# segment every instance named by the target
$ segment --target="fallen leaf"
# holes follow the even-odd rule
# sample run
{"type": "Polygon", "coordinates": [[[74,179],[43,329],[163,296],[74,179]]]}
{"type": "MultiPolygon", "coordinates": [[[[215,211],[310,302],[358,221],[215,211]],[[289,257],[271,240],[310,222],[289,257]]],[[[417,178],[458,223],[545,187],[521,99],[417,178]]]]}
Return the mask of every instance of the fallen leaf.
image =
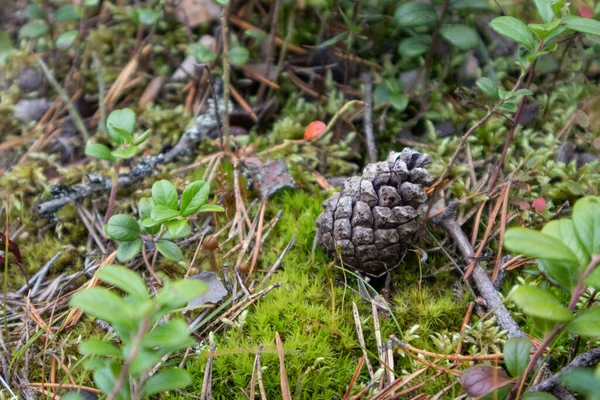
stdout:
{"type": "Polygon", "coordinates": [[[228,291],[224,286],[216,273],[209,271],[204,271],[196,275],[191,276],[189,279],[197,279],[203,281],[208,286],[208,290],[206,292],[192,300],[188,303],[188,307],[197,307],[208,303],[217,304],[228,295],[228,291]]]}
{"type": "Polygon", "coordinates": [[[250,171],[252,177],[252,181],[256,189],[260,192],[262,200],[267,200],[277,191],[285,187],[296,188],[296,185],[288,170],[287,166],[283,159],[273,160],[268,160],[263,164],[259,159],[252,157],[245,159],[245,165],[250,171]]]}
{"type": "Polygon", "coordinates": [[[503,387],[511,383],[511,379],[503,369],[490,366],[478,366],[467,370],[460,376],[460,381],[469,396],[473,399],[478,399],[503,387]]]}
{"type": "Polygon", "coordinates": [[[319,136],[324,132],[326,128],[326,124],[324,122],[320,121],[313,121],[307,126],[305,130],[304,139],[305,141],[309,141],[314,139],[319,136]]]}
{"type": "Polygon", "coordinates": [[[536,198],[532,203],[532,208],[538,213],[542,213],[545,211],[546,207],[546,202],[544,198],[536,198]]]}

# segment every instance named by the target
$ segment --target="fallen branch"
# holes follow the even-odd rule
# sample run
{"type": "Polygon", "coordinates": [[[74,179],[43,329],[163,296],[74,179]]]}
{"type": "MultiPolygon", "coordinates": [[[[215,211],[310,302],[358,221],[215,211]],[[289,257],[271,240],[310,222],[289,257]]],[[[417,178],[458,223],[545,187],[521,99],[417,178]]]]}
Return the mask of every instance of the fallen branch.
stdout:
{"type": "Polygon", "coordinates": [[[372,81],[370,75],[367,73],[363,73],[361,77],[365,91],[364,100],[365,110],[363,116],[363,120],[365,135],[365,139],[367,146],[369,158],[371,163],[375,163],[378,161],[377,152],[373,131],[372,116],[372,81]]]}
{"type": "MultiPolygon", "coordinates": [[[[499,295],[485,270],[476,261],[471,277],[479,293],[485,301],[488,309],[496,316],[500,327],[508,332],[508,338],[525,336],[504,305],[499,295]]],[[[456,220],[459,203],[455,201],[449,204],[444,212],[437,216],[432,218],[433,222],[444,229],[454,240],[467,263],[475,259],[475,253],[471,245],[469,240],[460,227],[456,220]]]]}

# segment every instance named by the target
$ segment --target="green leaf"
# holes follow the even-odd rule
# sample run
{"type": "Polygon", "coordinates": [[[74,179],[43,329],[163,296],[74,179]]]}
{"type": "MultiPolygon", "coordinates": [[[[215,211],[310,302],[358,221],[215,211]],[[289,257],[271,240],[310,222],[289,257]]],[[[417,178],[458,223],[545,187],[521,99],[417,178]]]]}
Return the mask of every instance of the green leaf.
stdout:
{"type": "Polygon", "coordinates": [[[600,197],[595,197],[589,196],[581,199],[576,202],[573,211],[572,219],[574,224],[575,230],[580,241],[588,255],[595,255],[600,253],[600,197]]]}
{"type": "Polygon", "coordinates": [[[132,322],[125,311],[127,308],[126,304],[122,298],[113,292],[103,287],[93,287],[84,290],[73,295],[69,303],[73,307],[77,307],[86,313],[98,318],[106,321],[112,324],[119,324],[132,325],[132,322]]]}
{"type": "Polygon", "coordinates": [[[345,31],[323,42],[316,47],[320,49],[324,48],[329,47],[336,43],[346,39],[349,35],[349,32],[345,31]]]}
{"type": "Polygon", "coordinates": [[[144,336],[142,343],[145,346],[151,348],[159,347],[161,352],[165,354],[185,349],[195,345],[196,343],[189,334],[188,329],[188,324],[182,318],[175,318],[159,326],[144,336]]]}
{"type": "Polygon", "coordinates": [[[126,262],[131,260],[137,256],[141,252],[142,240],[138,238],[132,241],[119,243],[117,250],[117,259],[121,262],[126,262]]]}
{"type": "Polygon", "coordinates": [[[62,6],[55,10],[53,14],[53,18],[54,22],[66,22],[77,21],[81,18],[81,13],[80,8],[72,4],[67,4],[62,6]]]}
{"type": "Polygon", "coordinates": [[[73,391],[65,393],[61,397],[60,395],[60,400],[86,400],[86,398],[84,398],[82,394],[78,394],[77,392],[73,391]]]}
{"type": "Polygon", "coordinates": [[[584,282],[585,284],[594,288],[598,290],[600,290],[600,268],[595,268],[584,282]]]}
{"type": "Polygon", "coordinates": [[[422,3],[413,1],[413,2],[404,3],[398,7],[395,14],[395,18],[401,28],[414,28],[422,26],[433,26],[436,22],[438,17],[434,7],[430,4],[422,3]]]}
{"type": "Polygon", "coordinates": [[[491,79],[486,77],[482,77],[475,83],[482,91],[484,93],[493,100],[496,101],[500,99],[498,87],[497,83],[491,79]]]}
{"type": "Polygon", "coordinates": [[[61,34],[56,40],[56,44],[57,48],[62,49],[67,49],[72,46],[74,42],[75,42],[79,35],[79,32],[75,30],[71,30],[73,31],[68,31],[61,34]]]}
{"type": "Polygon", "coordinates": [[[263,43],[266,38],[266,34],[262,31],[258,29],[249,29],[244,32],[244,35],[253,39],[254,39],[256,44],[260,44],[263,43]]]}
{"type": "Polygon", "coordinates": [[[514,91],[514,96],[528,96],[533,94],[533,92],[531,90],[527,89],[520,89],[515,92],[514,91]]]}
{"type": "Polygon", "coordinates": [[[594,307],[578,313],[572,321],[567,324],[566,328],[571,334],[589,337],[600,337],[600,307],[594,307]]]}
{"type": "Polygon", "coordinates": [[[175,389],[182,389],[192,384],[192,380],[188,372],[182,369],[170,368],[169,369],[165,369],[155,374],[145,382],[142,388],[142,394],[146,396],[175,389]]]}
{"type": "Polygon", "coordinates": [[[513,296],[515,303],[521,307],[525,314],[551,321],[558,322],[567,322],[572,319],[572,315],[570,311],[559,302],[552,294],[537,287],[531,286],[520,286],[515,291],[513,296]]]}
{"type": "Polygon", "coordinates": [[[163,205],[173,210],[177,211],[178,196],[175,188],[173,184],[167,180],[161,180],[154,183],[152,187],[152,196],[155,205],[163,205]]]}
{"type": "Polygon", "coordinates": [[[133,157],[138,153],[140,149],[136,146],[134,145],[130,145],[126,147],[120,147],[110,153],[115,157],[125,159],[129,159],[133,157]]]}
{"type": "MultiPolygon", "coordinates": [[[[117,379],[111,368],[107,366],[99,369],[95,370],[93,374],[95,385],[105,394],[110,394],[115,385],[117,379]]],[[[129,385],[123,385],[122,394],[125,387],[129,388],[129,385]]],[[[126,397],[121,396],[121,400],[126,397]]]]}
{"type": "Polygon", "coordinates": [[[531,392],[525,394],[522,399],[525,400],[556,400],[558,399],[554,396],[548,393],[544,392],[531,392]]]}
{"type": "Polygon", "coordinates": [[[531,51],[535,50],[537,43],[532,33],[524,23],[514,17],[506,16],[502,16],[494,19],[489,25],[498,33],[516,42],[521,44],[531,51]]]}
{"type": "Polygon", "coordinates": [[[133,241],[139,237],[140,229],[136,220],[131,216],[124,214],[118,214],[112,216],[104,227],[104,230],[107,236],[114,240],[122,241],[133,241]]]}
{"type": "Polygon", "coordinates": [[[246,48],[242,47],[234,47],[229,50],[228,55],[228,59],[230,63],[236,66],[240,67],[244,65],[248,60],[249,56],[249,52],[246,48]]]}
{"type": "Polygon", "coordinates": [[[154,206],[154,202],[152,198],[150,197],[144,197],[139,199],[138,206],[138,213],[139,217],[142,221],[147,218],[150,218],[151,212],[154,206]]]}
{"type": "Polygon", "coordinates": [[[47,24],[43,21],[34,21],[26,24],[22,26],[19,30],[19,39],[36,39],[41,37],[48,32],[48,28],[47,24]]]}
{"type": "Polygon", "coordinates": [[[476,31],[471,27],[464,25],[457,24],[457,25],[442,27],[440,31],[441,35],[449,42],[454,46],[463,51],[469,50],[476,47],[479,43],[479,37],[476,31]]]}
{"type": "Polygon", "coordinates": [[[29,20],[44,20],[45,16],[43,10],[36,4],[29,4],[23,11],[23,15],[29,20]]]}
{"type": "Polygon", "coordinates": [[[450,7],[455,10],[490,10],[491,8],[488,0],[450,0],[450,7]]]}
{"type": "Polygon", "coordinates": [[[131,142],[134,129],[135,131],[136,115],[129,107],[124,109],[112,111],[107,118],[106,126],[110,136],[119,144],[127,143],[131,142]]]}
{"type": "Polygon", "coordinates": [[[509,251],[522,254],[529,257],[547,260],[551,260],[564,261],[574,263],[578,263],[577,256],[572,252],[570,248],[559,240],[553,237],[534,230],[522,228],[511,228],[506,231],[504,239],[504,245],[509,251]]]}
{"type": "MultiPolygon", "coordinates": [[[[145,348],[141,348],[135,358],[131,364],[130,369],[130,374],[135,378],[139,378],[143,373],[156,365],[160,360],[162,356],[158,351],[151,349],[145,348]]],[[[127,354],[129,353],[129,349],[127,347],[125,353],[127,354]]]]}
{"type": "Polygon", "coordinates": [[[167,306],[170,309],[175,309],[187,305],[189,301],[190,301],[204,293],[208,290],[208,286],[203,281],[196,279],[186,279],[174,282],[170,282],[158,291],[156,296],[156,300],[159,304],[167,306]]]}
{"type": "Polygon", "coordinates": [[[397,95],[392,95],[389,100],[390,100],[390,104],[398,111],[404,111],[408,105],[409,101],[409,97],[403,94],[395,94],[397,95]]]}
{"type": "Polygon", "coordinates": [[[511,101],[509,101],[502,103],[499,108],[501,109],[499,110],[506,111],[512,113],[516,112],[518,108],[517,104],[516,103],[511,101]]]}
{"type": "Polygon", "coordinates": [[[221,206],[214,204],[204,204],[198,211],[198,213],[207,212],[224,212],[224,208],[221,206]]]}
{"type": "Polygon", "coordinates": [[[12,49],[12,44],[10,36],[7,32],[0,31],[0,66],[5,66],[8,61],[10,52],[12,49]]]}
{"type": "Polygon", "coordinates": [[[188,47],[188,53],[192,55],[197,58],[200,62],[205,63],[212,63],[216,60],[217,56],[215,52],[204,46],[198,43],[194,43],[188,47]]]}
{"type": "Polygon", "coordinates": [[[427,35],[418,35],[402,40],[399,45],[398,50],[399,54],[405,57],[414,58],[426,53],[431,45],[431,36],[427,35]]]}
{"type": "Polygon", "coordinates": [[[87,142],[85,150],[85,154],[88,156],[93,157],[107,161],[111,162],[115,162],[115,158],[111,153],[110,149],[106,146],[98,143],[87,142]]]}
{"type": "Polygon", "coordinates": [[[79,352],[83,355],[109,356],[113,356],[120,357],[122,354],[120,349],[111,343],[96,338],[92,338],[82,342],[79,346],[79,352]]]}
{"type": "Polygon", "coordinates": [[[562,16],[565,22],[564,26],[568,29],[584,33],[595,35],[600,35],[600,21],[593,19],[580,17],[570,14],[562,16]]]}
{"type": "Polygon", "coordinates": [[[516,378],[521,376],[524,372],[529,362],[532,346],[530,340],[526,337],[521,337],[517,338],[511,338],[506,341],[504,347],[504,358],[506,366],[511,376],[516,378]]]}
{"type": "Polygon", "coordinates": [[[552,0],[534,0],[537,9],[544,23],[549,23],[553,21],[555,16],[551,6],[552,0]]]}
{"type": "Polygon", "coordinates": [[[597,397],[600,392],[600,381],[593,369],[583,368],[577,368],[568,372],[560,378],[560,381],[572,390],[576,391],[587,396],[588,400],[597,400],[597,397]]]}
{"type": "Polygon", "coordinates": [[[174,242],[167,240],[160,240],[154,244],[159,252],[164,256],[169,259],[177,262],[182,261],[183,257],[182,253],[178,246],[174,242]]]}
{"type": "Polygon", "coordinates": [[[191,231],[187,220],[174,220],[167,223],[168,231],[170,237],[164,239],[176,239],[183,238],[189,235],[191,231]]]}
{"type": "Polygon", "coordinates": [[[163,205],[156,205],[151,212],[151,219],[157,222],[161,222],[166,221],[179,216],[179,212],[168,207],[163,205]]]}
{"type": "Polygon", "coordinates": [[[560,19],[550,23],[544,24],[529,24],[528,26],[530,29],[538,38],[543,40],[550,36],[559,26],[561,23],[560,19]]]}
{"type": "Polygon", "coordinates": [[[104,282],[114,286],[127,293],[139,299],[144,300],[149,298],[147,286],[138,274],[125,267],[111,264],[104,267],[98,272],[97,277],[104,282]]]}
{"type": "Polygon", "coordinates": [[[206,182],[202,181],[195,181],[186,188],[182,194],[180,211],[182,216],[186,217],[193,214],[198,211],[199,208],[206,203],[210,192],[210,186],[206,182]]]}
{"type": "Polygon", "coordinates": [[[160,16],[160,14],[152,9],[144,8],[139,8],[138,11],[138,22],[142,24],[147,26],[152,25],[157,21],[160,16]]]}
{"type": "Polygon", "coordinates": [[[148,138],[151,131],[148,129],[143,133],[133,139],[132,144],[138,146],[145,142],[148,138]]]}

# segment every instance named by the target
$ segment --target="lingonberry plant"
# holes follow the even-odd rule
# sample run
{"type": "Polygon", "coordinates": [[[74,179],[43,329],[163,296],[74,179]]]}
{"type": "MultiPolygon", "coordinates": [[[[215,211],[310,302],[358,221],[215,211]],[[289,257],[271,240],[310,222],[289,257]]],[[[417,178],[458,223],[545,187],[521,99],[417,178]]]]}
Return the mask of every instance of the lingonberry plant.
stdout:
{"type": "Polygon", "coordinates": [[[123,263],[135,257],[142,251],[144,242],[153,244],[163,256],[174,261],[182,261],[181,249],[172,240],[183,238],[190,234],[188,219],[193,215],[200,212],[222,212],[223,208],[218,205],[206,204],[210,190],[209,185],[203,181],[196,181],[190,184],[182,193],[180,202],[175,186],[167,180],[160,180],[153,184],[151,197],[144,197],[138,202],[139,221],[126,214],[119,214],[112,216],[104,227],[105,234],[112,239],[120,242],[117,251],[117,259],[123,263]]]}
{"type": "Polygon", "coordinates": [[[92,372],[95,384],[109,400],[121,400],[138,399],[166,391],[183,388],[193,383],[188,371],[174,367],[160,368],[161,359],[168,354],[185,349],[196,344],[189,333],[186,321],[181,318],[169,317],[191,300],[205,292],[207,288],[206,284],[199,280],[164,281],[164,285],[155,295],[150,296],[146,285],[138,274],[124,267],[116,265],[108,265],[98,271],[97,276],[103,282],[113,286],[125,293],[124,298],[104,287],[95,287],[83,290],[71,298],[70,305],[109,323],[113,329],[105,339],[94,338],[83,341],[79,346],[80,353],[85,356],[84,368],[92,372]]]}
{"type": "Polygon", "coordinates": [[[104,160],[113,163],[112,184],[108,207],[105,216],[105,224],[112,215],[118,184],[119,171],[123,160],[132,158],[140,151],[140,147],[147,139],[150,133],[150,129],[141,134],[134,136],[136,121],[136,114],[130,109],[126,108],[121,110],[116,110],[110,113],[106,122],[106,126],[109,134],[114,143],[118,146],[116,149],[111,151],[108,147],[102,144],[89,141],[86,145],[85,154],[89,156],[104,160]]]}
{"type": "MultiPolygon", "coordinates": [[[[523,285],[516,288],[512,295],[513,300],[531,320],[544,337],[541,343],[531,356],[532,343],[526,338],[512,338],[507,341],[504,348],[505,365],[511,377],[503,370],[492,367],[478,367],[464,372],[461,381],[470,396],[478,398],[493,392],[498,399],[519,399],[529,375],[537,366],[540,358],[558,336],[566,332],[572,335],[600,339],[600,307],[588,307],[588,301],[581,301],[586,292],[600,290],[600,268],[596,268],[600,262],[600,197],[586,197],[577,201],[574,207],[572,217],[551,221],[540,231],[523,228],[511,228],[506,231],[504,242],[506,248],[515,253],[538,259],[538,266],[540,273],[549,284],[560,290],[570,293],[570,301],[566,305],[550,290],[533,285],[523,285]]],[[[553,399],[552,395],[544,394],[544,398],[553,399]]],[[[532,394],[528,394],[524,398],[533,399],[532,394]]]]}

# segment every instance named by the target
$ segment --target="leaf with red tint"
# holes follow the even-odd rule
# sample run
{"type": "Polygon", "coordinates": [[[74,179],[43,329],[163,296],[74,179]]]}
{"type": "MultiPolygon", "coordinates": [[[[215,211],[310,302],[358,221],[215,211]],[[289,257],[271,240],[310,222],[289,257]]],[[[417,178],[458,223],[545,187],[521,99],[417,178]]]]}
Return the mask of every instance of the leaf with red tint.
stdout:
{"type": "Polygon", "coordinates": [[[305,130],[304,139],[305,141],[309,141],[319,136],[324,132],[326,128],[326,124],[324,122],[320,121],[313,121],[307,126],[305,130]]]}
{"type": "Polygon", "coordinates": [[[537,198],[532,202],[532,206],[536,213],[542,213],[545,211],[546,207],[546,202],[544,198],[537,198]]]}
{"type": "Polygon", "coordinates": [[[465,371],[460,377],[460,381],[469,396],[473,399],[478,399],[486,395],[506,386],[512,382],[511,379],[503,369],[497,368],[490,366],[478,366],[465,371]]]}
{"type": "MultiPolygon", "coordinates": [[[[19,247],[17,243],[9,239],[8,240],[8,251],[14,255],[17,264],[20,265],[22,264],[22,258],[21,256],[19,247]]],[[[2,233],[0,233],[0,251],[4,251],[5,249],[5,235],[2,233]]],[[[6,259],[2,258],[0,261],[0,263],[4,263],[6,259]]],[[[9,260],[9,263],[15,263],[9,260]]]]}
{"type": "Polygon", "coordinates": [[[590,7],[585,5],[581,5],[579,8],[579,15],[583,18],[593,18],[594,16],[594,10],[590,7]]]}

